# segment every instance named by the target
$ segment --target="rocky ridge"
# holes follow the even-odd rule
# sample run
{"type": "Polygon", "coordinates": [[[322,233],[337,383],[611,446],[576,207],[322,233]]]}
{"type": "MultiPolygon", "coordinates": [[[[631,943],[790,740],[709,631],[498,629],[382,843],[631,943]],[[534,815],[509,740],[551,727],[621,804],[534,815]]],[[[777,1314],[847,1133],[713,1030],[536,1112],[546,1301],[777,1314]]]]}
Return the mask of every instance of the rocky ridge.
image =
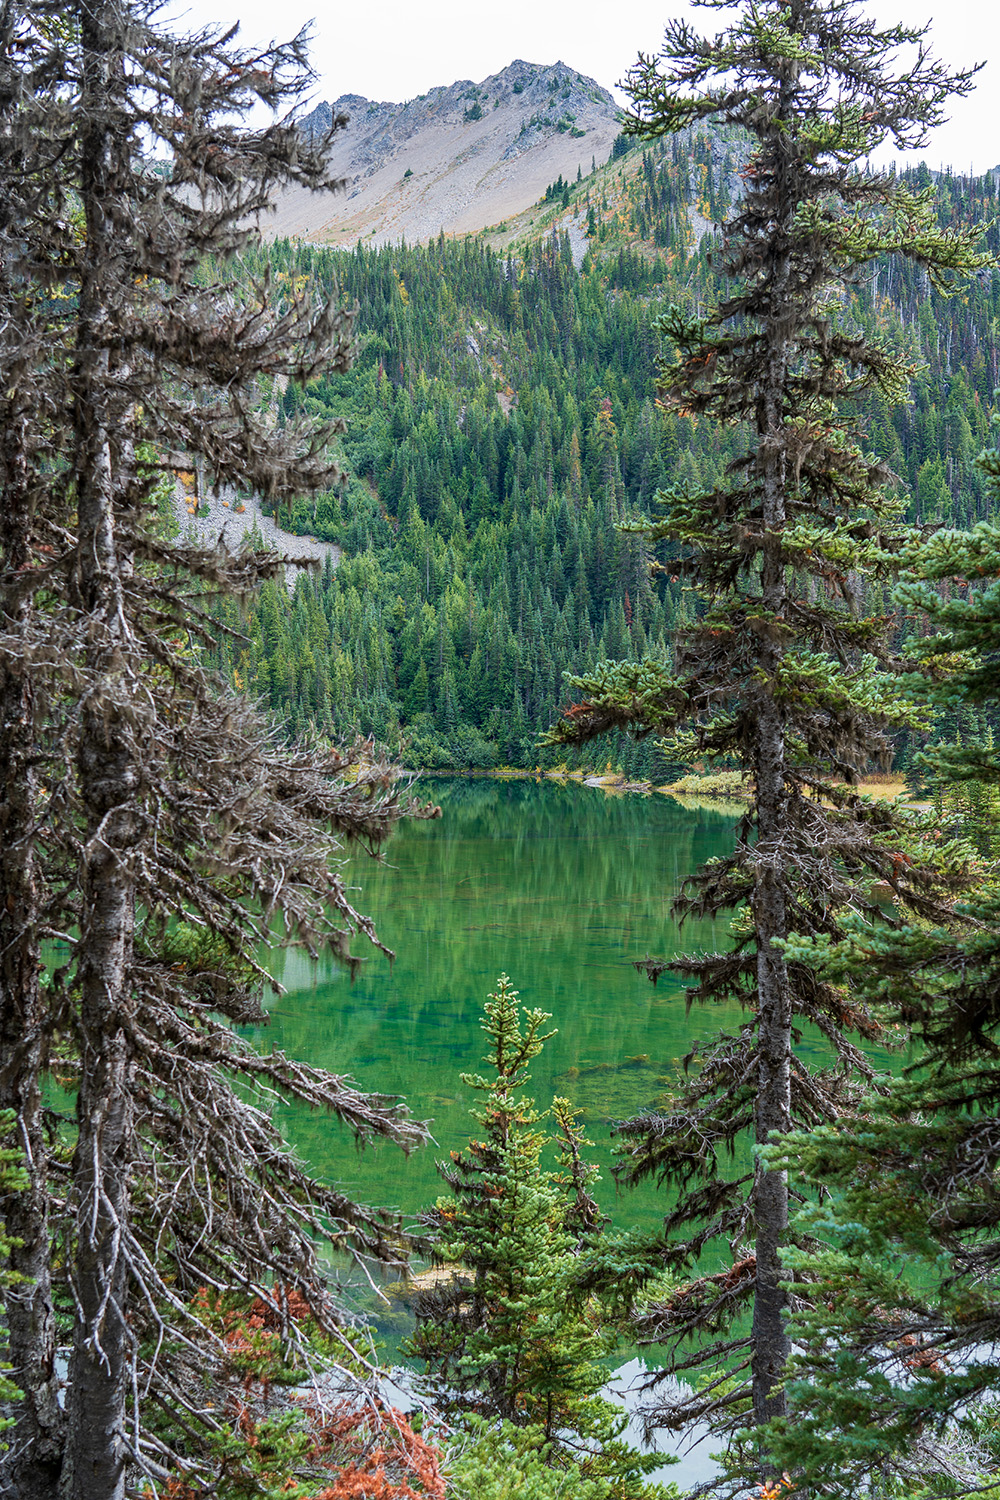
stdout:
{"type": "Polygon", "coordinates": [[[336,136],[331,160],[335,171],[345,179],[345,191],[335,196],[315,195],[298,188],[280,196],[273,217],[261,226],[268,238],[287,235],[329,244],[425,241],[439,233],[469,233],[497,223],[535,203],[560,175],[570,179],[607,160],[619,128],[619,108],[607,90],[560,61],[547,67],[518,60],[478,84],[465,79],[403,103],[374,102],[352,94],[317,106],[303,123],[307,129],[324,130],[337,115],[347,115],[350,123],[336,136]]]}

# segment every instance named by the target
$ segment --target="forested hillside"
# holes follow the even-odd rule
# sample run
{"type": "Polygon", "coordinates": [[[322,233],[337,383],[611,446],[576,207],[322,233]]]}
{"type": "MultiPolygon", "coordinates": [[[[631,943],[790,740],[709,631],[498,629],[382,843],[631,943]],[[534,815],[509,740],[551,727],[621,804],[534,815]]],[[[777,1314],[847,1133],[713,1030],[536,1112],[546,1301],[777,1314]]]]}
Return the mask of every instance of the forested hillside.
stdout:
{"type": "MultiPolygon", "coordinates": [[[[563,672],[588,670],[599,659],[660,654],[689,605],[668,557],[651,579],[647,541],[619,528],[645,512],[661,486],[715,484],[740,441],[697,418],[657,410],[654,315],[671,301],[694,311],[714,290],[712,220],[723,217],[738,187],[739,149],[733,138],[700,130],[648,148],[619,144],[609,164],[577,182],[553,184],[539,237],[501,253],[480,237],[409,247],[332,251],[281,242],[254,252],[281,279],[310,278],[358,303],[359,358],[351,372],[274,394],[280,422],[298,410],[345,417],[346,486],[283,513],[289,530],[338,541],[346,548],[339,570],[299,583],[291,601],[278,583],[268,585],[243,624],[251,643],[222,645],[219,661],[235,683],[261,695],[294,732],[311,723],[326,733],[360,730],[391,741],[402,731],[414,764],[455,767],[535,764],[549,756],[534,743],[564,702],[563,672]],[[578,268],[573,249],[585,235],[587,251],[578,268]]],[[[898,474],[900,495],[911,518],[967,526],[987,513],[983,476],[973,463],[986,441],[997,371],[1000,274],[982,271],[969,290],[944,298],[907,262],[896,262],[856,287],[853,313],[860,329],[905,352],[913,367],[910,405],[866,397],[870,449],[898,474]]],[[[945,177],[938,184],[939,219],[948,227],[989,218],[997,206],[995,177],[945,177]]],[[[661,774],[652,745],[621,742],[611,753],[629,774],[661,774]]],[[[911,174],[915,188],[931,184],[924,167],[911,174]]],[[[984,241],[996,249],[1000,233],[991,226],[984,241]]]]}

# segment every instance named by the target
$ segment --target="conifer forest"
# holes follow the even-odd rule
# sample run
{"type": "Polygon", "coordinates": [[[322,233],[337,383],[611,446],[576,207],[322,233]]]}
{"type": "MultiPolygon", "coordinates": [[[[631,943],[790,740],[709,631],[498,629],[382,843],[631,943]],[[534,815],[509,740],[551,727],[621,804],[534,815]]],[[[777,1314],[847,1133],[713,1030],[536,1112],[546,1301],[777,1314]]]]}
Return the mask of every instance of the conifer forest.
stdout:
{"type": "MultiPolygon", "coordinates": [[[[151,0],[0,0],[0,1496],[23,1500],[946,1500],[1000,1490],[1000,166],[978,176],[913,164],[979,71],[952,67],[918,25],[882,26],[865,0],[702,0],[631,67],[611,155],[554,181],[516,226],[341,248],[268,232],[269,210],[284,193],[343,194],[330,156],[347,119],[304,114],[316,91],[307,33],[260,50],[218,25],[186,30],[151,0]],[[473,934],[492,933],[490,989],[461,972],[473,934]],[[446,1007],[473,987],[469,1025],[446,1007]],[[210,535],[221,506],[245,527],[210,535]],[[435,1190],[409,1189],[432,1159],[435,1190]],[[391,991],[394,958],[415,992],[391,991]]],[[[531,127],[585,137],[571,113],[531,127]]],[[[487,115],[474,87],[466,125],[487,115]]]]}

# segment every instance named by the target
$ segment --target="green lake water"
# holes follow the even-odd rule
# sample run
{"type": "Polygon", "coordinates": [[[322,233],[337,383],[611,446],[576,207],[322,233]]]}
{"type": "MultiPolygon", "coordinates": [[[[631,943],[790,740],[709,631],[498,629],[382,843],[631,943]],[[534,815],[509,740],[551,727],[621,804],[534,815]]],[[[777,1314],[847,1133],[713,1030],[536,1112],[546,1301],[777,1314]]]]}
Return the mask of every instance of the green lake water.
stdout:
{"type": "Polygon", "coordinates": [[[334,1072],[350,1074],[362,1088],[405,1095],[414,1116],[430,1121],[436,1144],[409,1157],[387,1146],[357,1154],[348,1135],[329,1119],[290,1110],[285,1124],[296,1147],[318,1174],[336,1181],[363,1201],[414,1213],[432,1203],[442,1189],[433,1163],[469,1137],[471,1094],[458,1075],[478,1069],[484,1042],[479,1027],[482,1002],[503,970],[509,974],[524,1004],[551,1012],[557,1032],[533,1066],[530,1090],[543,1108],[557,1092],[582,1107],[604,1176],[597,1193],[617,1225],[653,1227],[667,1206],[652,1188],[617,1195],[612,1178],[611,1124],[657,1102],[694,1039],[738,1023],[738,1013],[719,1007],[686,1013],[684,989],[667,973],[655,987],[631,966],[636,957],[726,946],[726,923],[689,922],[680,934],[669,907],[684,878],[705,860],[732,847],[732,811],[686,807],[666,796],[609,795],[598,789],[533,781],[431,780],[420,784],[421,796],[442,804],[441,820],[403,824],[388,846],[383,865],[358,857],[350,865],[359,907],[374,918],[382,938],[397,954],[394,965],[373,952],[354,982],[333,960],[314,964],[295,954],[275,954],[274,972],[286,988],[259,1040],[334,1072]]]}
{"type": "MultiPolygon", "coordinates": [[[[436,1143],[408,1158],[385,1146],[358,1154],[346,1133],[328,1119],[290,1110],[283,1124],[312,1169],[361,1200],[416,1214],[443,1191],[434,1162],[468,1140],[472,1095],[458,1076],[481,1065],[481,1004],[502,970],[511,976],[524,1004],[551,1012],[557,1032],[533,1066],[530,1090],[543,1108],[557,1092],[583,1108],[602,1174],[597,1194],[616,1227],[656,1228],[669,1204],[652,1185],[617,1195],[613,1179],[612,1123],[658,1102],[694,1042],[740,1024],[736,1007],[686,1008],[684,988],[667,972],[655,987],[631,965],[639,957],[727,947],[727,922],[692,921],[680,933],[669,908],[685,877],[706,860],[731,850],[736,816],[731,807],[683,805],[664,795],[608,794],[596,788],[521,780],[428,779],[418,788],[422,797],[442,804],[441,820],[404,824],[389,843],[383,865],[360,857],[350,863],[359,908],[374,917],[382,938],[398,954],[393,965],[373,952],[354,983],[334,961],[314,964],[293,953],[273,955],[273,971],[287,989],[258,1040],[333,1071],[351,1075],[363,1088],[405,1095],[414,1116],[430,1121],[436,1143]]],[[[703,1427],[684,1436],[658,1432],[656,1450],[681,1458],[659,1475],[682,1487],[704,1483],[717,1472],[703,1427]]],[[[410,1320],[397,1303],[387,1309],[363,1297],[391,1361],[410,1320]]],[[[617,1372],[615,1389],[633,1412],[644,1367],[635,1359],[617,1372]]],[[[829,1057],[819,1039],[806,1036],[796,1049],[816,1065],[829,1057]]],[[[642,1441],[635,1417],[630,1440],[642,1441]]],[[[657,1350],[644,1353],[655,1368],[657,1350]]]]}

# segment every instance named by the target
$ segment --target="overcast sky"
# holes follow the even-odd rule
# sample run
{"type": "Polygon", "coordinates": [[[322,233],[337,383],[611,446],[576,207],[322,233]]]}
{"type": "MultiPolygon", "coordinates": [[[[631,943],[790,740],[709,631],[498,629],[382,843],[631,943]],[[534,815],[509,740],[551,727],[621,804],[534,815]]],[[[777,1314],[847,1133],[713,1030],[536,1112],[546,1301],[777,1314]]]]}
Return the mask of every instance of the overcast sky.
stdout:
{"type": "MultiPolygon", "coordinates": [[[[705,31],[719,28],[718,15],[705,9],[691,11],[685,0],[508,0],[489,5],[472,0],[345,0],[335,5],[328,0],[169,0],[169,13],[193,27],[212,22],[241,22],[241,39],[249,45],[287,36],[309,21],[314,22],[313,56],[319,79],[317,98],[332,99],[347,93],[399,101],[466,77],[477,82],[518,58],[545,65],[560,60],[612,89],[641,51],[658,51],[666,16],[688,14],[705,31]]],[[[958,170],[982,171],[1000,163],[1000,8],[997,0],[867,0],[866,7],[881,23],[930,21],[935,51],[955,67],[985,61],[975,94],[954,104],[950,123],[940,129],[925,154],[930,165],[951,164],[958,170]]]]}

